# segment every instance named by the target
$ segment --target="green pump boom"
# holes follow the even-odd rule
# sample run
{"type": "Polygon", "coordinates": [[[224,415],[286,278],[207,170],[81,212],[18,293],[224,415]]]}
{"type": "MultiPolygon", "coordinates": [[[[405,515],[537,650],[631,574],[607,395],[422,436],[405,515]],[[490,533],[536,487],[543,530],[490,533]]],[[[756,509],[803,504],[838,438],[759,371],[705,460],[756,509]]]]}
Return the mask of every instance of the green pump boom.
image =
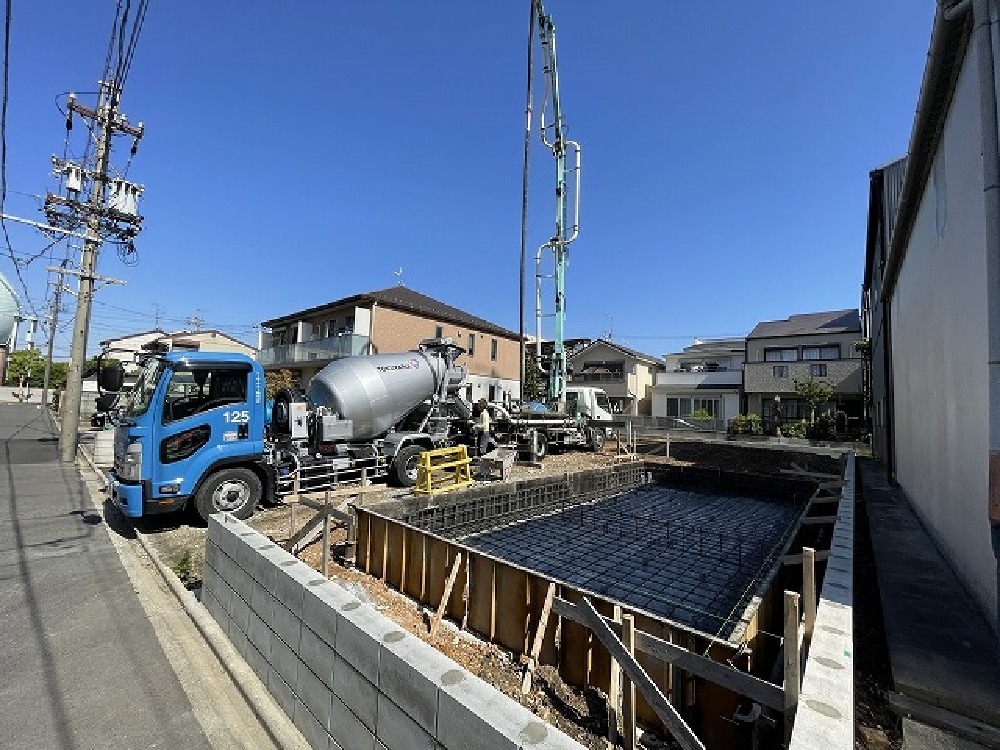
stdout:
{"type": "Polygon", "coordinates": [[[567,381],[567,364],[564,340],[566,315],[565,296],[565,277],[569,262],[568,247],[579,235],[579,198],[581,163],[580,143],[565,138],[565,123],[560,97],[555,26],[550,15],[545,12],[541,0],[533,0],[544,58],[545,91],[540,117],[540,129],[542,141],[555,157],[556,175],[556,204],[555,233],[536,251],[536,356],[544,372],[544,365],[541,360],[542,281],[545,276],[542,271],[542,260],[546,250],[552,250],[555,294],[553,352],[547,373],[548,383],[547,397],[551,405],[560,411],[565,409],[567,381]],[[571,220],[567,215],[567,183],[569,171],[573,173],[573,203],[571,220]],[[552,123],[546,123],[546,109],[551,106],[552,123]]]}

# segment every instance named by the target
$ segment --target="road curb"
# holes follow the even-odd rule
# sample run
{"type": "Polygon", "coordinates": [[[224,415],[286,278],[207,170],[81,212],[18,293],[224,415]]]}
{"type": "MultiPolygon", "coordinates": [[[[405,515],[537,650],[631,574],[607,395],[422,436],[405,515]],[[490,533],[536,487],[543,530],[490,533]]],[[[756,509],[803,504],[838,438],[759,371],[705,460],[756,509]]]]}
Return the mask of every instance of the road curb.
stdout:
{"type": "MultiPolygon", "coordinates": [[[[179,580],[141,533],[133,527],[137,540],[174,596],[195,625],[275,744],[285,750],[306,750],[310,747],[290,718],[282,711],[264,685],[236,649],[208,611],[179,580]]],[[[101,478],[105,475],[78,444],[77,456],[83,459],[92,471],[101,478]]]]}

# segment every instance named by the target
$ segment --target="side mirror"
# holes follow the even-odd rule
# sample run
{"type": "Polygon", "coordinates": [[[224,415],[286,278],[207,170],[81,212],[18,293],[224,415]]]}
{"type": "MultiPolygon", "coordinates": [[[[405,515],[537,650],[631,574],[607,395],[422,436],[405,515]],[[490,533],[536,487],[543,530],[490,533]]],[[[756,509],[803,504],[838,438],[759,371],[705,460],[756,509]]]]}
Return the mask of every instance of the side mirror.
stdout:
{"type": "Polygon", "coordinates": [[[117,393],[122,390],[124,383],[124,369],[120,363],[113,365],[103,366],[100,371],[98,382],[101,390],[110,393],[117,393]]]}

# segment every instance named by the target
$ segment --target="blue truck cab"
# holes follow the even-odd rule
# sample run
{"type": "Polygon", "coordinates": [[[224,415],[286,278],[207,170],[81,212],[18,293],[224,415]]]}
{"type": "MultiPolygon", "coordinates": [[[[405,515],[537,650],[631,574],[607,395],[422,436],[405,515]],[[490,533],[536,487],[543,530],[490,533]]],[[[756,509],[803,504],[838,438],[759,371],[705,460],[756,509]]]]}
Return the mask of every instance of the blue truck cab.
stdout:
{"type": "Polygon", "coordinates": [[[265,380],[261,366],[248,356],[236,353],[170,352],[147,360],[134,387],[119,397],[114,440],[114,464],[109,481],[112,500],[128,518],[179,510],[193,503],[201,516],[226,510],[241,518],[248,517],[271,485],[270,470],[263,458],[266,415],[265,380]]]}

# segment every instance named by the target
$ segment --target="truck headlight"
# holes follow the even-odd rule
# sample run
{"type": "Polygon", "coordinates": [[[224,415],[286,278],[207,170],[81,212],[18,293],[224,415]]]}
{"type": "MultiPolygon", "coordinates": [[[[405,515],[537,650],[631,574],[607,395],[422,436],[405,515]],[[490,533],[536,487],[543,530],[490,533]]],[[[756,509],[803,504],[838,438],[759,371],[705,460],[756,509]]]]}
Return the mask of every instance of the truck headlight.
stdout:
{"type": "Polygon", "coordinates": [[[142,443],[139,441],[129,443],[124,459],[124,463],[122,469],[123,478],[138,481],[141,477],[142,453],[142,443]]]}

